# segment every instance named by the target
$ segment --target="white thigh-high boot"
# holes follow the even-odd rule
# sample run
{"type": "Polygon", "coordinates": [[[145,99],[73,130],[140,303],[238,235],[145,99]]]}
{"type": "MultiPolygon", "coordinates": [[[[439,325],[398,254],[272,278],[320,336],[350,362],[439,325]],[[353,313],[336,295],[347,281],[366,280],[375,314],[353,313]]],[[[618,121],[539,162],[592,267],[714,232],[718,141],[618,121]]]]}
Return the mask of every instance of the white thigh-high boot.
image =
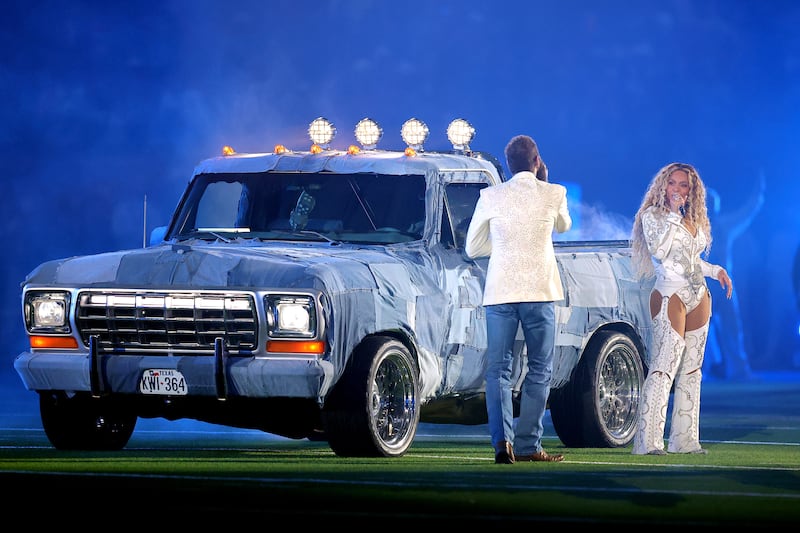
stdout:
{"type": "Polygon", "coordinates": [[[684,354],[685,341],[672,327],[667,314],[667,306],[668,298],[664,298],[660,311],[653,320],[653,351],[649,364],[649,371],[644,383],[636,432],[634,436],[632,454],[666,455],[664,449],[664,436],[668,403],[673,380],[684,354]]]}
{"type": "Polygon", "coordinates": [[[676,375],[673,408],[669,438],[668,451],[672,453],[707,453],[700,445],[699,436],[699,420],[702,367],[709,326],[705,324],[702,328],[685,332],[686,350],[683,362],[676,375]]]}

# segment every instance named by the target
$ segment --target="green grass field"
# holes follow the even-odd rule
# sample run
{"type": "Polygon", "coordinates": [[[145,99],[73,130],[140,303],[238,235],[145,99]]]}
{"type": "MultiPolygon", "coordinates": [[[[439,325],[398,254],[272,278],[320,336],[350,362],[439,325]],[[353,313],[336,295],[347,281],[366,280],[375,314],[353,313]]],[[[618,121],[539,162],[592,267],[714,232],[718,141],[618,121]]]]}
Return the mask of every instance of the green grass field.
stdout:
{"type": "Polygon", "coordinates": [[[546,427],[546,450],[566,454],[565,462],[495,465],[485,426],[422,425],[418,438],[406,456],[394,459],[356,459],[336,457],[324,442],[294,441],[249,431],[222,431],[211,425],[188,426],[174,422],[141,420],[127,449],[120,452],[61,452],[51,448],[40,428],[10,427],[0,430],[0,478],[5,491],[4,508],[36,513],[40,519],[74,516],[148,516],[165,524],[201,523],[210,518],[275,517],[310,525],[337,523],[389,527],[394,524],[458,523],[467,525],[494,522],[679,525],[685,527],[785,525],[800,519],[800,382],[761,380],[745,383],[713,383],[705,385],[700,437],[709,455],[632,456],[629,449],[564,449],[550,426],[546,427]]]}

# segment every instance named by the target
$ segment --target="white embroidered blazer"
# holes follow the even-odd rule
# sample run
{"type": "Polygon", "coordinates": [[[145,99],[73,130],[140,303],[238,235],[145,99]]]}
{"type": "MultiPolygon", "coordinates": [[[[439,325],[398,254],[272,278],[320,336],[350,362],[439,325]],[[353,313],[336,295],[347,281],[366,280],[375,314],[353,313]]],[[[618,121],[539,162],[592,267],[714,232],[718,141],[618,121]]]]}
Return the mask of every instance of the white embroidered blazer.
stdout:
{"type": "Polygon", "coordinates": [[[509,181],[483,189],[479,198],[467,232],[465,251],[470,258],[489,257],[483,297],[483,305],[523,302],[555,301],[563,299],[564,295],[552,241],[553,231],[562,233],[571,229],[572,221],[567,207],[566,190],[564,186],[538,180],[533,173],[528,171],[515,174],[509,181]]]}
{"type": "Polygon", "coordinates": [[[644,238],[652,258],[657,279],[655,288],[671,286],[675,288],[682,285],[690,285],[695,293],[699,293],[701,287],[705,286],[705,277],[718,277],[721,266],[711,264],[701,258],[701,254],[705,248],[708,241],[705,233],[698,228],[697,233],[694,237],[683,224],[679,214],[671,212],[667,213],[655,206],[650,206],[643,212],[641,217],[644,238]]]}

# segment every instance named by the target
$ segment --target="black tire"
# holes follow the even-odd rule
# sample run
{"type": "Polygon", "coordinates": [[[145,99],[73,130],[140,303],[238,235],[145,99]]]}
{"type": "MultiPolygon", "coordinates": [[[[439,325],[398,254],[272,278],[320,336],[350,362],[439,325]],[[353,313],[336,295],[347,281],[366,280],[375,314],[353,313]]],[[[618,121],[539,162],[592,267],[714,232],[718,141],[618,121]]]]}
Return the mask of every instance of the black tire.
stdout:
{"type": "Polygon", "coordinates": [[[56,449],[63,450],[114,451],[124,448],[128,442],[135,428],[137,416],[118,403],[107,398],[94,398],[87,394],[80,393],[70,397],[60,391],[41,391],[39,395],[40,412],[43,428],[50,442],[56,449]]]}
{"type": "Polygon", "coordinates": [[[331,448],[337,455],[345,457],[395,457],[404,455],[413,441],[418,427],[420,414],[418,402],[419,389],[417,364],[408,349],[399,341],[386,337],[373,337],[365,340],[354,352],[344,373],[326,401],[322,414],[326,437],[331,448]]]}
{"type": "Polygon", "coordinates": [[[550,413],[554,428],[563,444],[568,447],[614,448],[627,446],[633,440],[640,406],[640,397],[645,375],[642,357],[635,343],[625,334],[613,331],[600,331],[590,340],[570,381],[560,388],[551,390],[550,399],[550,413]]]}

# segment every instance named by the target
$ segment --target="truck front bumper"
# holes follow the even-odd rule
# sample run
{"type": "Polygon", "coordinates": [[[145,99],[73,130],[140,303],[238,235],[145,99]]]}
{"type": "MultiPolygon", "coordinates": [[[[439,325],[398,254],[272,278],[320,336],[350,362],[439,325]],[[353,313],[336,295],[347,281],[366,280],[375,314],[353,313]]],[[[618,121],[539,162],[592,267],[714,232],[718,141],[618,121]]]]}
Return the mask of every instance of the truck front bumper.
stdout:
{"type": "Polygon", "coordinates": [[[91,391],[98,394],[140,394],[139,383],[144,372],[154,369],[171,369],[179,371],[186,381],[187,396],[199,396],[267,398],[276,397],[305,398],[321,401],[333,381],[333,366],[328,362],[315,357],[278,356],[268,357],[227,357],[223,359],[214,356],[182,355],[165,356],[143,355],[110,355],[72,354],[60,352],[23,352],[14,359],[14,367],[28,390],[91,391]]]}

